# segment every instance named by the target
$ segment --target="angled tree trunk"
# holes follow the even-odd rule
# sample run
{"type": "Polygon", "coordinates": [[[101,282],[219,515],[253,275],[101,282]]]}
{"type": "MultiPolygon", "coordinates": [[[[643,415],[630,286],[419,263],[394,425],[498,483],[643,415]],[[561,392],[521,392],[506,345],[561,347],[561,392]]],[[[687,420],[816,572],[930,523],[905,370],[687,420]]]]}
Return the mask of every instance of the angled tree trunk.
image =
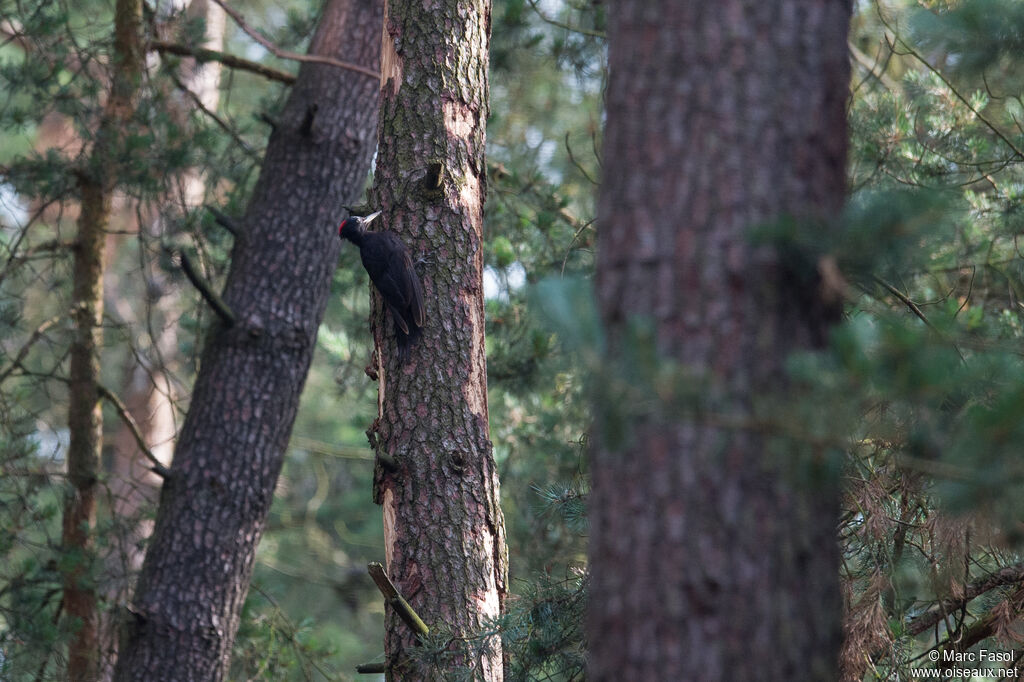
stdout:
{"type": "MultiPolygon", "coordinates": [[[[168,480],[163,487],[157,521],[124,632],[115,680],[223,680],[252,571],[256,545],[261,538],[326,304],[338,250],[337,227],[344,203],[356,199],[366,178],[375,143],[377,79],[324,64],[304,63],[270,140],[264,165],[237,239],[223,298],[237,320],[216,330],[208,343],[168,480]]],[[[382,4],[376,0],[328,0],[309,51],[374,68],[379,62],[382,4]]]]}
{"type": "MultiPolygon", "coordinates": [[[[655,414],[630,414],[628,437],[595,424],[592,448],[590,645],[589,677],[594,680],[827,680],[836,678],[840,630],[837,541],[838,487],[832,475],[807,473],[821,463],[796,444],[781,445],[759,428],[759,403],[785,396],[785,359],[790,352],[819,346],[838,311],[820,299],[816,273],[791,271],[771,247],[751,245],[750,228],[783,217],[825,221],[838,213],[844,198],[849,0],[728,0],[712,3],[681,3],[668,0],[620,0],[609,5],[610,79],[601,194],[597,291],[613,366],[649,339],[660,355],[710,382],[699,411],[668,407],[655,414]],[[637,317],[650,326],[650,336],[630,332],[637,317]]],[[[657,384],[661,404],[669,387],[657,384]]]]}
{"type": "Polygon", "coordinates": [[[416,636],[389,608],[385,649],[391,680],[446,679],[454,668],[481,680],[502,680],[502,651],[498,637],[468,638],[501,613],[506,592],[507,557],[496,470],[489,441],[482,280],[482,211],[485,195],[484,144],[488,102],[487,78],[490,7],[489,0],[442,0],[429,6],[412,0],[391,0],[388,4],[382,63],[381,120],[373,199],[383,212],[381,228],[398,233],[416,258],[428,257],[421,271],[427,320],[422,338],[405,367],[398,362],[392,321],[383,317],[378,295],[373,318],[380,413],[371,432],[379,453],[375,498],[383,507],[388,574],[428,626],[451,635],[450,650],[432,662],[416,655],[416,636]]]}
{"type": "Polygon", "coordinates": [[[95,680],[99,672],[100,652],[96,587],[90,574],[94,557],[93,539],[102,437],[102,414],[99,402],[99,374],[102,339],[104,248],[124,136],[134,112],[143,68],[143,54],[141,48],[141,2],[137,0],[118,0],[115,6],[115,17],[111,87],[88,159],[79,179],[81,205],[74,253],[72,313],[74,332],[70,349],[68,478],[70,485],[64,504],[62,538],[65,551],[77,554],[73,568],[65,574],[62,606],[74,631],[68,654],[68,675],[71,680],[95,680]]]}

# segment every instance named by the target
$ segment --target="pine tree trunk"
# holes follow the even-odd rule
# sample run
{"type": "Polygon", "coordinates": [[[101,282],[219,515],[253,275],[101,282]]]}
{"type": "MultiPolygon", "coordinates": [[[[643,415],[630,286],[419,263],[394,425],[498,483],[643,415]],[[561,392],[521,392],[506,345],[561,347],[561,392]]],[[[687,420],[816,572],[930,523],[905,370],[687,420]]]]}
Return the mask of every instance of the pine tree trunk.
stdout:
{"type": "MultiPolygon", "coordinates": [[[[241,227],[223,297],[238,321],[214,331],[204,352],[189,411],[179,438],[171,474],[163,487],[157,521],[124,632],[115,680],[219,680],[225,678],[258,543],[262,535],[326,304],[338,251],[337,227],[343,214],[342,205],[358,198],[374,151],[378,82],[366,75],[328,65],[304,63],[272,135],[262,170],[241,227]]],[[[382,4],[377,0],[329,0],[309,51],[373,68],[379,63],[382,4]]]]}
{"type": "MultiPolygon", "coordinates": [[[[595,424],[591,455],[593,482],[590,543],[589,678],[595,680],[835,680],[841,627],[836,526],[839,496],[836,478],[815,470],[815,459],[794,442],[784,447],[757,428],[760,402],[785,397],[785,360],[792,351],[820,346],[838,311],[820,299],[816,272],[794,272],[771,247],[751,245],[749,229],[782,217],[825,221],[836,216],[844,199],[849,0],[730,0],[714,3],[681,3],[668,0],[622,0],[609,5],[609,84],[597,267],[599,304],[608,332],[611,367],[649,339],[663,360],[673,360],[710,383],[698,412],[684,408],[628,415],[626,434],[595,424]],[[651,325],[649,337],[635,331],[638,317],[651,325]]],[[[649,385],[664,406],[672,387],[649,385]]],[[[598,410],[624,410],[599,402],[598,410]]]]}
{"type": "Polygon", "coordinates": [[[388,575],[430,628],[452,635],[448,652],[425,661],[413,632],[388,608],[385,651],[391,680],[449,679],[454,669],[480,680],[502,680],[504,658],[498,637],[469,638],[502,612],[506,589],[507,558],[498,484],[488,426],[482,271],[482,224],[485,187],[484,144],[488,102],[487,78],[490,7],[488,0],[442,0],[429,7],[411,0],[390,0],[385,24],[379,145],[373,197],[382,214],[383,227],[398,233],[416,258],[427,257],[421,272],[427,317],[424,334],[405,367],[398,362],[392,322],[383,315],[377,295],[373,320],[380,414],[369,434],[379,453],[374,499],[383,506],[388,575]]]}
{"type": "Polygon", "coordinates": [[[87,163],[80,175],[79,185],[81,206],[74,249],[72,312],[74,330],[70,351],[68,425],[70,438],[67,459],[69,488],[64,503],[62,526],[62,543],[66,552],[73,557],[73,567],[65,573],[62,606],[74,633],[68,647],[68,679],[91,682],[97,678],[100,663],[97,589],[91,574],[95,557],[93,538],[102,441],[102,414],[99,402],[99,376],[102,341],[104,246],[119,165],[120,146],[134,112],[143,67],[141,45],[141,2],[137,0],[118,0],[115,9],[111,88],[87,163]]]}
{"type": "MultiPolygon", "coordinates": [[[[100,679],[111,680],[119,644],[120,617],[117,605],[128,602],[144,558],[144,546],[153,529],[150,513],[158,497],[161,480],[141,451],[131,428],[122,421],[112,438],[108,476],[114,527],[107,540],[103,592],[104,601],[110,606],[100,624],[102,649],[100,679]]],[[[120,396],[153,454],[167,467],[171,463],[177,426],[176,389],[169,370],[179,363],[178,327],[171,322],[173,311],[181,309],[181,289],[166,281],[146,282],[162,291],[156,299],[145,298],[145,311],[137,314],[126,298],[126,292],[108,289],[107,295],[125,324],[149,329],[152,335],[147,346],[133,348],[126,369],[120,396]]],[[[178,67],[181,83],[210,110],[216,110],[219,95],[221,64],[184,58],[178,67]]],[[[201,47],[216,51],[222,50],[227,17],[222,8],[209,0],[190,0],[184,13],[189,21],[202,21],[207,31],[201,47]]],[[[172,178],[173,189],[164,198],[165,205],[183,201],[187,211],[202,205],[205,192],[204,176],[194,167],[172,178]]],[[[167,100],[168,112],[183,130],[189,130],[189,114],[194,103],[179,92],[171,91],[167,100]]],[[[159,238],[165,231],[165,212],[161,211],[139,226],[140,234],[148,230],[150,238],[159,238]]],[[[108,244],[108,253],[113,253],[120,240],[108,244]]],[[[164,11],[179,11],[182,7],[171,7],[164,11]]]]}

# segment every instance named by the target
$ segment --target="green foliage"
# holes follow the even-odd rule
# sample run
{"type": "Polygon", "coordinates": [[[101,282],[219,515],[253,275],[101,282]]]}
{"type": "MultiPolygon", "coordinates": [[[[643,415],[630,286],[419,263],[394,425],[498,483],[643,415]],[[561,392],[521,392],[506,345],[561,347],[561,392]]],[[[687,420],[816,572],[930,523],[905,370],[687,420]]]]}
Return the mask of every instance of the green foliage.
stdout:
{"type": "MultiPolygon", "coordinates": [[[[0,394],[0,490],[0,633],[0,675],[9,680],[28,679],[58,664],[52,657],[53,651],[66,641],[67,633],[57,623],[62,572],[74,567],[74,558],[61,554],[57,543],[60,533],[59,490],[54,488],[50,478],[57,470],[56,463],[45,457],[32,437],[34,429],[30,416],[18,407],[19,394],[0,394]]],[[[11,359],[4,357],[4,365],[11,359]]]]}
{"type": "Polygon", "coordinates": [[[1020,90],[1020,3],[968,0],[914,7],[870,3],[856,20],[852,42],[879,53],[873,76],[863,62],[851,110],[851,176],[854,187],[837,256],[857,294],[851,296],[847,321],[834,332],[832,354],[805,363],[819,383],[818,398],[832,411],[840,395],[846,411],[848,464],[847,510],[841,529],[848,594],[846,671],[857,678],[872,679],[907,675],[909,666],[926,665],[920,657],[929,647],[1006,649],[1009,624],[1019,613],[1011,590],[982,590],[979,596],[922,631],[919,625],[940,600],[955,600],[970,585],[1019,560],[1021,507],[1018,494],[1022,361],[1019,351],[1021,316],[1018,293],[1022,260],[1018,249],[1022,131],[1015,122],[1016,99],[1004,95],[1020,90]],[[880,47],[867,38],[882,28],[889,41],[880,47]]]}
{"type": "Polygon", "coordinates": [[[532,581],[526,584],[520,598],[510,604],[502,629],[503,644],[511,659],[510,679],[519,681],[536,680],[583,680],[585,675],[585,639],[583,629],[586,601],[585,575],[578,573],[562,580],[555,580],[549,575],[544,574],[533,577],[532,581]]]}
{"type": "MultiPolygon", "coordinates": [[[[822,259],[835,258],[846,286],[847,314],[826,352],[789,358],[789,400],[757,406],[758,427],[776,435],[781,453],[815,449],[845,454],[847,491],[841,528],[852,664],[865,677],[904,676],[912,658],[997,613],[1017,613],[1012,590],[989,592],[921,635],[911,634],[917,618],[967,585],[1019,560],[1024,419],[1022,201],[1024,5],[1012,0],[965,0],[957,2],[859,3],[850,43],[867,58],[856,61],[850,108],[850,200],[841,214],[816,223],[784,219],[754,228],[752,238],[777,249],[793,271],[815,278],[822,259]]],[[[586,568],[586,440],[593,395],[603,436],[622,443],[633,417],[658,413],[715,416],[708,379],[660,358],[648,323],[637,319],[622,342],[631,352],[621,367],[605,366],[606,339],[592,293],[595,182],[601,174],[601,99],[605,76],[605,9],[602,2],[499,0],[494,5],[484,264],[495,290],[486,302],[491,435],[500,472],[513,579],[508,615],[481,634],[437,632],[420,652],[444,666],[453,654],[449,639],[480,647],[501,636],[514,679],[582,679],[586,568]]],[[[61,572],[75,562],[59,550],[60,448],[52,443],[63,420],[70,277],[67,244],[72,239],[78,173],[104,100],[111,7],[108,3],[0,0],[0,20],[16,20],[20,38],[0,45],[0,195],[0,594],[0,678],[60,677],[59,652],[71,628],[57,618],[61,572]]],[[[374,384],[369,381],[368,284],[353,250],[343,250],[292,444],[257,563],[231,673],[241,679],[335,679],[379,652],[384,608],[364,569],[383,554],[380,512],[370,501],[372,458],[364,434],[375,414],[374,384]]],[[[200,208],[182,206],[177,177],[201,168],[207,202],[242,217],[269,131],[260,114],[275,115],[284,89],[238,70],[224,77],[216,119],[196,108],[180,86],[188,60],[162,57],[148,74],[137,115],[122,141],[118,207],[113,224],[104,383],[118,390],[133,362],[168,370],[176,387],[191,385],[210,314],[183,278],[168,249],[186,249],[215,284],[226,273],[234,238],[200,208]],[[169,348],[159,341],[165,326],[177,331],[169,348]]],[[[302,50],[317,8],[297,0],[283,5],[253,1],[239,6],[251,23],[284,48],[302,50]]],[[[203,23],[163,14],[150,18],[181,42],[197,43],[203,23]]],[[[231,26],[225,50],[289,69],[231,26]]],[[[101,526],[114,535],[131,526],[103,503],[101,526]]],[[[107,433],[118,428],[109,410],[107,433]]]]}
{"type": "Polygon", "coordinates": [[[939,49],[947,53],[949,60],[965,71],[976,74],[995,66],[1012,67],[1024,52],[1024,6],[1013,0],[968,0],[953,5],[945,11],[934,12],[921,8],[910,16],[911,38],[926,49],[939,49]]]}

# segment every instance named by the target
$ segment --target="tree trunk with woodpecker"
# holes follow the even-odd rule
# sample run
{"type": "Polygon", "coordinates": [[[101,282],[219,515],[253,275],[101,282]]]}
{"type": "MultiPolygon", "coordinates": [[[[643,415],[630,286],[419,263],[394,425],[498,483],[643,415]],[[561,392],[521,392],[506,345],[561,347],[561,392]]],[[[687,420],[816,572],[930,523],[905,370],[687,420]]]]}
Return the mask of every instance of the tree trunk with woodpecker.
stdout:
{"type": "Polygon", "coordinates": [[[72,306],[73,334],[70,352],[67,467],[69,487],[63,506],[62,545],[75,561],[64,577],[62,606],[73,635],[68,648],[68,679],[92,682],[99,674],[100,654],[98,599],[93,573],[94,549],[93,537],[102,442],[102,414],[99,402],[99,377],[102,342],[104,248],[125,133],[135,112],[144,59],[141,43],[142,4],[137,0],[118,0],[114,8],[115,17],[111,80],[111,87],[86,165],[79,172],[80,209],[74,253],[72,306]]]}
{"type": "Polygon", "coordinates": [[[482,225],[485,190],[484,140],[488,108],[487,80],[490,7],[489,0],[442,0],[430,7],[411,0],[390,0],[387,9],[382,60],[381,117],[373,202],[382,212],[380,228],[397,232],[418,261],[426,312],[423,335],[404,366],[397,356],[393,321],[384,315],[376,293],[372,324],[376,347],[371,372],[379,380],[379,415],[369,433],[378,453],[374,498],[383,507],[387,572],[399,591],[448,648],[430,651],[419,645],[417,636],[389,607],[386,619],[385,655],[391,680],[448,679],[454,670],[490,682],[503,678],[503,654],[497,636],[478,636],[502,611],[507,588],[507,560],[497,475],[489,438],[484,331],[482,225]]]}
{"type": "Polygon", "coordinates": [[[623,371],[628,358],[651,349],[664,371],[681,367],[676,388],[660,377],[625,376],[658,395],[662,409],[623,415],[624,407],[596,397],[598,411],[627,417],[596,422],[593,431],[590,557],[589,678],[595,680],[827,680],[836,678],[840,633],[837,538],[838,483],[817,454],[770,436],[761,403],[781,403],[788,384],[784,364],[789,353],[821,346],[839,309],[822,298],[814,262],[801,272],[773,246],[752,244],[750,229],[782,218],[826,225],[837,216],[844,198],[849,0],[732,0],[716,3],[680,3],[667,0],[623,0],[609,4],[609,82],[597,268],[597,295],[608,336],[608,367],[623,371]],[[696,380],[708,382],[698,407],[670,395],[696,380]]]}
{"type": "MultiPolygon", "coordinates": [[[[337,227],[344,203],[356,200],[364,183],[375,145],[377,78],[321,63],[303,63],[284,109],[275,122],[262,171],[240,227],[222,297],[230,311],[210,335],[170,473],[163,486],[156,523],[136,592],[125,621],[115,680],[224,680],[252,570],[256,547],[262,535],[327,300],[338,251],[337,227]]],[[[308,51],[374,69],[379,65],[382,3],[377,0],[328,0],[308,51]]]]}

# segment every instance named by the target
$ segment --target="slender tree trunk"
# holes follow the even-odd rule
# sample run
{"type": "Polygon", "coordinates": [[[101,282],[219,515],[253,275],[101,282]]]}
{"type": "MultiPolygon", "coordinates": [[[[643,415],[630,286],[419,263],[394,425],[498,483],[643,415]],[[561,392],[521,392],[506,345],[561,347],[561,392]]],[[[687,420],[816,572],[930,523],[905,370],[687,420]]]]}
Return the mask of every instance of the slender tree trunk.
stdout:
{"type": "MultiPolygon", "coordinates": [[[[163,486],[156,524],[123,637],[115,680],[223,680],[252,571],[255,549],[263,532],[326,303],[338,251],[337,227],[344,203],[356,200],[366,177],[374,147],[378,82],[365,75],[322,64],[304,63],[270,140],[264,165],[236,242],[223,297],[238,321],[215,330],[204,352],[188,415],[180,434],[171,475],[163,486]]],[[[379,60],[382,5],[378,0],[328,0],[309,51],[374,68],[379,60]]]]}
{"type": "MultiPolygon", "coordinates": [[[[144,545],[154,528],[149,514],[158,497],[161,480],[142,453],[130,428],[122,422],[113,435],[109,471],[111,513],[116,522],[115,529],[108,541],[103,589],[105,602],[112,606],[101,621],[102,652],[100,677],[104,680],[112,679],[119,641],[120,618],[117,606],[128,602],[144,557],[144,545]]],[[[178,327],[171,321],[181,302],[180,289],[165,280],[145,284],[161,292],[157,298],[145,297],[145,310],[138,314],[120,290],[108,291],[108,298],[126,323],[139,329],[147,328],[153,336],[146,347],[133,349],[126,368],[121,396],[151,451],[165,466],[171,463],[177,426],[176,389],[169,370],[178,363],[178,327]]],[[[216,62],[201,63],[194,59],[184,58],[179,67],[181,81],[209,110],[216,110],[222,66],[216,62]]],[[[222,50],[226,16],[224,11],[210,0],[190,0],[184,14],[188,21],[202,20],[207,29],[202,48],[218,51],[222,50]]],[[[198,169],[189,169],[172,179],[164,205],[193,209],[202,204],[205,192],[203,176],[198,169]]],[[[189,130],[188,116],[193,104],[183,93],[173,92],[167,99],[169,113],[183,129],[189,130]]],[[[140,235],[146,230],[154,240],[164,232],[164,210],[139,227],[140,235]]],[[[184,9],[181,3],[174,11],[184,9]]]]}
{"type": "Polygon", "coordinates": [[[482,224],[485,187],[484,144],[488,102],[487,78],[490,7],[489,0],[442,0],[429,6],[412,0],[390,0],[385,24],[379,145],[373,197],[383,212],[383,228],[398,232],[416,258],[429,258],[421,270],[427,318],[423,337],[405,367],[398,363],[392,322],[383,315],[378,295],[373,318],[380,414],[370,432],[379,453],[374,499],[383,506],[388,574],[428,626],[453,636],[448,653],[430,660],[415,656],[416,636],[389,608],[386,623],[386,655],[392,680],[448,679],[452,670],[471,671],[476,680],[502,680],[502,651],[498,637],[467,638],[501,613],[506,592],[507,558],[498,484],[488,426],[482,271],[482,224]]]}
{"type": "Polygon", "coordinates": [[[81,205],[74,253],[72,307],[74,333],[70,350],[68,475],[70,486],[64,502],[62,540],[66,552],[74,553],[74,567],[66,572],[63,589],[63,608],[74,631],[68,654],[68,675],[71,680],[93,681],[98,673],[100,657],[98,631],[97,591],[91,571],[94,558],[93,533],[102,441],[102,421],[98,385],[102,340],[104,245],[118,169],[119,148],[135,109],[143,65],[141,46],[141,2],[137,0],[117,0],[115,7],[114,44],[111,87],[86,167],[81,171],[79,184],[81,205]]]}
{"type": "MultiPolygon", "coordinates": [[[[785,360],[792,351],[820,346],[839,310],[821,301],[816,271],[797,272],[770,247],[751,244],[750,228],[784,217],[825,222],[837,215],[844,197],[849,0],[727,0],[711,3],[683,3],[666,0],[621,0],[609,5],[609,84],[601,198],[597,291],[609,338],[609,366],[618,367],[649,343],[662,358],[709,382],[698,412],[673,399],[666,383],[644,383],[664,407],[656,412],[627,414],[622,432],[597,422],[591,451],[593,482],[590,549],[589,677],[594,680],[835,680],[841,629],[837,545],[838,486],[816,457],[795,443],[781,444],[753,426],[762,422],[761,402],[779,402],[786,392],[785,360]]],[[[621,395],[617,407],[598,400],[598,410],[622,415],[621,395]]]]}

